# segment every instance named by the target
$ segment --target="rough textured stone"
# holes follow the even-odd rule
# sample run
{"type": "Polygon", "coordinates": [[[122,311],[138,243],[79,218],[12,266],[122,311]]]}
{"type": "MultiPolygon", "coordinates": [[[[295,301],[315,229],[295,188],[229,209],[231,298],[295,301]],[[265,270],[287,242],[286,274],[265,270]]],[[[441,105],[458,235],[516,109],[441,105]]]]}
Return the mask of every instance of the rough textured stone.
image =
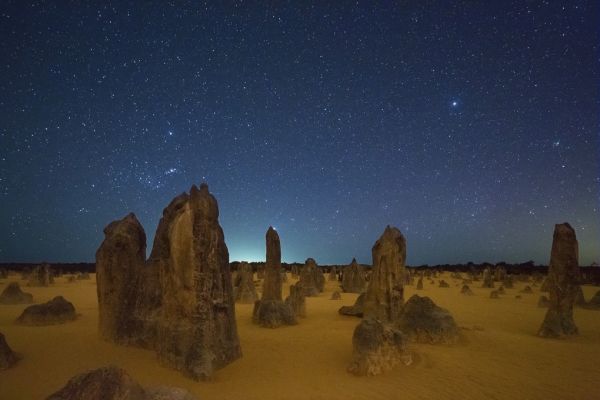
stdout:
{"type": "Polygon", "coordinates": [[[332,281],[337,281],[337,271],[336,267],[332,267],[329,272],[328,277],[329,280],[332,281]]]}
{"type": "Polygon", "coordinates": [[[364,311],[364,304],[366,293],[362,292],[357,298],[354,305],[350,306],[342,306],[338,311],[339,314],[344,315],[358,317],[362,319],[364,311]]]}
{"type": "Polygon", "coordinates": [[[3,291],[0,295],[0,304],[8,305],[25,304],[29,304],[33,302],[33,298],[32,294],[23,292],[17,282],[11,282],[3,291]]]}
{"type": "Polygon", "coordinates": [[[419,290],[423,290],[423,279],[424,278],[420,277],[417,282],[416,289],[419,290]]]}
{"type": "Polygon", "coordinates": [[[298,282],[294,285],[290,285],[290,295],[286,298],[285,302],[291,309],[296,317],[306,317],[306,302],[305,298],[304,293],[301,287],[301,283],[298,282]]]}
{"type": "Polygon", "coordinates": [[[247,262],[243,262],[239,264],[235,282],[234,294],[235,302],[243,304],[254,304],[258,299],[258,295],[254,284],[252,267],[247,262]]]}
{"type": "Polygon", "coordinates": [[[347,293],[362,293],[365,289],[367,285],[365,269],[353,258],[351,264],[343,269],[342,276],[342,290],[347,293]]]}
{"type": "Polygon", "coordinates": [[[373,269],[364,300],[364,317],[372,317],[385,322],[396,320],[402,309],[403,301],[403,279],[405,271],[406,249],[406,242],[404,237],[397,228],[387,226],[383,234],[376,242],[372,249],[373,269]]]}
{"type": "Polygon", "coordinates": [[[55,282],[52,276],[49,264],[43,264],[34,268],[33,271],[29,274],[28,281],[28,286],[41,287],[46,287],[55,282]]]}
{"type": "Polygon", "coordinates": [[[446,281],[442,279],[442,280],[439,281],[439,287],[442,288],[449,288],[450,286],[446,281]]]}
{"type": "Polygon", "coordinates": [[[62,296],[58,296],[46,303],[28,306],[17,319],[16,322],[23,325],[39,326],[60,324],[75,320],[77,317],[73,304],[64,299],[62,296]]]}
{"type": "Polygon", "coordinates": [[[253,313],[253,322],[263,327],[272,328],[276,328],[282,325],[293,325],[297,323],[294,311],[289,304],[282,301],[281,260],[281,255],[280,240],[276,231],[270,226],[266,234],[266,251],[265,278],[263,286],[263,291],[261,299],[255,302],[253,313]]]}
{"type": "Polygon", "coordinates": [[[555,225],[551,254],[548,276],[549,307],[541,327],[538,332],[539,337],[558,337],[577,334],[578,330],[573,319],[573,307],[578,293],[580,273],[578,262],[578,244],[574,229],[567,223],[555,225]]]}
{"type": "Polygon", "coordinates": [[[309,258],[305,261],[305,265],[301,268],[300,272],[299,281],[301,283],[303,291],[305,296],[309,297],[316,296],[323,291],[324,285],[325,280],[322,272],[316,263],[314,259],[309,258]]]}
{"type": "Polygon", "coordinates": [[[11,349],[6,341],[5,337],[0,331],[0,371],[5,370],[12,367],[19,361],[21,357],[11,349]]]}
{"type": "Polygon", "coordinates": [[[585,307],[587,303],[586,302],[582,287],[580,286],[578,286],[576,295],[574,303],[574,306],[583,307],[585,307]]]}
{"type": "Polygon", "coordinates": [[[99,332],[102,338],[120,344],[128,344],[151,348],[155,346],[156,334],[156,315],[160,306],[160,292],[158,280],[158,268],[145,264],[146,248],[146,236],[144,230],[135,215],[131,213],[122,219],[110,223],[104,230],[105,238],[96,253],[97,291],[99,310],[99,332]]]}
{"type": "Polygon", "coordinates": [[[421,297],[417,295],[413,295],[406,303],[396,326],[399,329],[412,340],[422,343],[455,343],[459,338],[459,329],[449,311],[436,305],[429,297],[421,297]]]}
{"type": "Polygon", "coordinates": [[[110,366],[97,369],[80,374],[70,379],[64,387],[47,398],[47,400],[159,400],[194,400],[195,398],[190,393],[183,389],[166,387],[150,388],[143,387],[131,378],[125,370],[114,366],[110,366]]]}
{"type": "Polygon", "coordinates": [[[157,354],[162,363],[181,371],[187,376],[198,380],[210,378],[214,372],[242,356],[237,330],[228,250],[224,240],[224,235],[218,221],[219,211],[216,199],[209,192],[207,184],[202,184],[200,189],[193,185],[188,196],[184,194],[178,197],[165,209],[157,230],[150,262],[159,268],[161,299],[161,313],[158,325],[157,354]]]}
{"type": "Polygon", "coordinates": [[[368,318],[361,321],[361,323],[355,328],[352,341],[353,345],[353,355],[351,363],[348,367],[348,371],[356,375],[368,376],[380,374],[391,369],[402,360],[406,350],[406,341],[404,335],[398,330],[378,320],[372,318],[368,318]]]}
{"type": "Polygon", "coordinates": [[[332,294],[330,299],[333,300],[341,300],[341,295],[339,291],[334,291],[332,294]]]}

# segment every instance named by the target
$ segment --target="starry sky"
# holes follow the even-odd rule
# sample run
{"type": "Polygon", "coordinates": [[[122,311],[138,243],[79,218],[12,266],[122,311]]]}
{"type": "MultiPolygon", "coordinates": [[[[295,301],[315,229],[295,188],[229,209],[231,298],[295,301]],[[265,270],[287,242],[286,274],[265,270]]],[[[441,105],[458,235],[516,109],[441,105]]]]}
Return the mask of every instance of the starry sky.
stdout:
{"type": "Polygon", "coordinates": [[[321,264],[371,261],[371,247],[388,223],[399,228],[407,238],[409,265],[478,262],[548,262],[554,224],[569,221],[579,238],[581,265],[600,260],[599,71],[599,1],[399,1],[376,5],[371,2],[185,2],[147,1],[33,2],[4,0],[0,10],[0,262],[91,261],[103,238],[103,227],[133,211],[147,230],[149,249],[162,211],[172,198],[196,184],[207,181],[220,206],[220,219],[232,260],[265,260],[264,235],[270,224],[280,233],[284,261],[301,261],[312,256],[321,264]]]}

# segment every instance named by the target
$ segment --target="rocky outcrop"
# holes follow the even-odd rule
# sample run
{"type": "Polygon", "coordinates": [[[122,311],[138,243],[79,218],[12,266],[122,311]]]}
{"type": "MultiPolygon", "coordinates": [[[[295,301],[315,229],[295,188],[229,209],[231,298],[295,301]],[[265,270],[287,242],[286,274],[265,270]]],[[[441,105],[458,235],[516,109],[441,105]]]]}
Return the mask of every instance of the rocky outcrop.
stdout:
{"type": "Polygon", "coordinates": [[[528,285],[527,285],[519,292],[521,293],[528,294],[532,294],[533,292],[532,288],[528,285]]]}
{"type": "Polygon", "coordinates": [[[590,309],[600,309],[600,290],[594,294],[594,295],[590,300],[590,301],[585,304],[585,308],[590,309]]]}
{"type": "Polygon", "coordinates": [[[40,326],[60,324],[75,320],[77,316],[74,306],[61,296],[58,296],[46,303],[28,306],[17,319],[16,322],[21,325],[40,326]]]}
{"type": "Polygon", "coordinates": [[[482,287],[485,288],[494,288],[494,280],[491,271],[489,267],[484,269],[483,274],[483,282],[482,287]]]}
{"type": "Polygon", "coordinates": [[[337,271],[336,267],[331,267],[331,268],[328,275],[328,279],[331,281],[337,281],[337,271]]]}
{"type": "Polygon", "coordinates": [[[41,264],[33,269],[33,271],[29,274],[28,281],[28,286],[39,287],[46,287],[50,285],[50,284],[55,282],[52,275],[49,264],[41,264]]]}
{"type": "Polygon", "coordinates": [[[578,244],[574,229],[567,223],[555,225],[549,268],[547,279],[549,298],[549,306],[543,322],[538,332],[539,337],[559,337],[577,334],[578,330],[573,319],[573,307],[578,293],[580,273],[578,262],[578,244]]]}
{"type": "Polygon", "coordinates": [[[309,258],[305,261],[305,265],[301,268],[299,278],[305,296],[309,297],[316,296],[323,291],[325,281],[323,273],[317,265],[314,259],[309,258]]]}
{"type": "Polygon", "coordinates": [[[367,285],[366,276],[364,269],[361,265],[357,263],[356,259],[353,258],[351,264],[343,269],[342,276],[342,290],[347,293],[360,293],[364,291],[367,285]]]}
{"type": "Polygon", "coordinates": [[[356,375],[366,376],[377,375],[391,369],[397,364],[402,361],[402,358],[408,356],[406,353],[406,341],[404,335],[398,330],[389,325],[372,318],[368,318],[361,321],[361,323],[355,328],[352,341],[353,345],[353,354],[351,363],[348,367],[348,371],[356,375]]]}
{"type": "Polygon", "coordinates": [[[193,400],[196,398],[185,390],[178,388],[165,387],[149,388],[143,387],[138,383],[123,369],[113,366],[108,366],[77,375],[69,380],[65,386],[58,391],[48,397],[47,400],[163,400],[193,400]]]}
{"type": "Polygon", "coordinates": [[[333,300],[341,300],[341,295],[339,291],[334,291],[332,294],[330,299],[333,300]]]}
{"type": "Polygon", "coordinates": [[[442,279],[442,280],[439,281],[439,288],[449,288],[450,286],[446,281],[442,279]]]}
{"type": "Polygon", "coordinates": [[[8,305],[25,304],[29,304],[33,302],[33,298],[32,294],[23,292],[17,282],[11,282],[3,291],[0,295],[0,304],[8,305]]]}
{"type": "Polygon", "coordinates": [[[5,337],[0,331],[0,371],[5,370],[12,367],[19,361],[21,357],[11,349],[6,341],[5,337]]]}
{"type": "Polygon", "coordinates": [[[294,285],[290,285],[290,295],[285,299],[285,303],[290,307],[296,317],[306,317],[306,302],[305,298],[304,293],[301,287],[301,283],[298,282],[294,285]]]}
{"type": "Polygon", "coordinates": [[[387,226],[383,234],[376,242],[372,249],[372,256],[373,264],[372,273],[364,300],[364,318],[374,318],[386,322],[397,320],[403,306],[403,279],[405,271],[406,249],[406,240],[397,228],[387,226]]]}
{"type": "Polygon", "coordinates": [[[472,291],[468,285],[463,285],[461,289],[461,294],[468,295],[474,295],[473,291],[472,291]]]}
{"type": "Polygon", "coordinates": [[[421,297],[417,295],[413,295],[406,303],[399,319],[395,325],[401,331],[408,336],[410,340],[422,343],[456,343],[459,339],[459,329],[454,319],[449,311],[436,305],[429,297],[421,297]]]}
{"type": "Polygon", "coordinates": [[[247,262],[243,262],[239,264],[234,287],[234,297],[236,303],[247,304],[254,304],[258,299],[258,295],[254,284],[252,267],[247,262]]]}
{"type": "Polygon", "coordinates": [[[294,311],[289,304],[282,301],[281,262],[281,253],[280,240],[276,231],[270,226],[266,234],[266,262],[264,271],[265,277],[263,287],[263,291],[261,299],[255,302],[253,313],[253,322],[263,327],[276,328],[282,325],[292,325],[297,323],[294,311]]]}
{"type": "Polygon", "coordinates": [[[133,214],[112,223],[105,230],[105,240],[97,251],[98,293],[100,316],[100,331],[103,337],[117,343],[132,344],[156,350],[162,364],[176,369],[196,380],[210,379],[214,372],[240,357],[241,352],[235,319],[235,311],[228,251],[218,219],[219,213],[217,201],[210,193],[206,184],[199,188],[192,186],[190,192],[175,197],[164,210],[156,232],[151,257],[144,262],[146,243],[144,230],[133,214]]]}
{"type": "Polygon", "coordinates": [[[134,345],[152,349],[156,344],[156,324],[161,300],[157,267],[145,264],[146,248],[146,236],[144,230],[135,215],[131,213],[122,219],[110,223],[104,230],[105,238],[96,253],[97,291],[99,310],[99,332],[102,338],[119,344],[134,345]]]}
{"type": "Polygon", "coordinates": [[[158,327],[157,350],[159,360],[164,364],[181,371],[187,376],[197,380],[209,379],[219,369],[242,356],[237,330],[228,250],[224,240],[224,235],[218,220],[219,212],[217,201],[209,191],[207,184],[202,184],[199,189],[192,185],[189,195],[184,193],[173,200],[164,211],[158,226],[150,259],[151,268],[158,267],[160,279],[161,305],[158,327]]]}
{"type": "Polygon", "coordinates": [[[423,279],[424,278],[420,277],[417,282],[416,289],[417,290],[423,290],[423,279]]]}

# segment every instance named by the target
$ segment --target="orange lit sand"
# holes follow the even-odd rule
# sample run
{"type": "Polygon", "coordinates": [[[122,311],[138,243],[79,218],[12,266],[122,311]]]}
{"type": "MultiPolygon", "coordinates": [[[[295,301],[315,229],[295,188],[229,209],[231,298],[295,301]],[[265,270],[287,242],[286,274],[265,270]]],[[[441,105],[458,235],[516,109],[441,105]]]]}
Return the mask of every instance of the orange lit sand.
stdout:
{"type": "MultiPolygon", "coordinates": [[[[534,288],[534,294],[515,298],[524,283],[518,283],[498,300],[488,299],[490,289],[480,289],[477,281],[471,286],[476,296],[461,296],[459,283],[446,274],[442,277],[452,285],[447,289],[434,287],[425,280],[425,289],[419,294],[430,296],[437,304],[450,310],[461,327],[470,328],[477,326],[484,330],[463,330],[469,343],[453,346],[411,345],[421,360],[409,367],[401,366],[381,376],[368,378],[349,375],[345,370],[352,354],[351,337],[359,319],[337,315],[338,307],[353,304],[357,295],[342,293],[342,301],[329,300],[332,291],[336,289],[337,283],[328,281],[325,292],[318,297],[307,299],[308,318],[300,320],[300,325],[269,330],[251,324],[252,305],[236,305],[236,311],[243,358],[218,371],[213,382],[193,382],[176,371],[161,367],[152,351],[114,345],[99,340],[97,333],[97,304],[95,279],[68,284],[62,277],[50,288],[29,288],[21,281],[22,289],[33,294],[36,303],[44,302],[59,294],[73,302],[81,317],[76,322],[50,327],[20,327],[12,322],[26,306],[0,306],[0,332],[4,333],[10,346],[25,356],[16,367],[0,373],[0,399],[42,399],[63,386],[75,374],[107,364],[115,364],[124,368],[143,385],[166,385],[186,388],[201,400],[224,399],[246,400],[289,399],[536,399],[600,399],[600,311],[575,309],[575,320],[581,332],[578,337],[567,340],[538,339],[535,335],[546,311],[537,307],[539,288],[534,288]]],[[[599,288],[584,287],[586,300],[599,288]]],[[[0,291],[17,276],[12,274],[9,280],[0,281],[0,291]]],[[[414,286],[405,288],[406,299],[415,293],[414,286]]],[[[288,294],[288,284],[284,285],[284,295],[288,294]]]]}

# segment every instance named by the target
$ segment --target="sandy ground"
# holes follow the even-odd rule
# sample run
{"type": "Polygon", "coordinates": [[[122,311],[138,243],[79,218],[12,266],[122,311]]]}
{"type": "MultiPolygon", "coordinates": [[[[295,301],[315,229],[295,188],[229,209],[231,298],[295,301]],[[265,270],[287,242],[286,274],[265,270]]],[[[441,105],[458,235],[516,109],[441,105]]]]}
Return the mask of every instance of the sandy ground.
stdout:
{"type": "MultiPolygon", "coordinates": [[[[542,339],[534,336],[546,311],[537,307],[539,288],[534,288],[534,294],[515,298],[524,283],[518,283],[498,300],[489,299],[489,289],[477,288],[477,281],[472,286],[476,296],[461,296],[459,283],[446,274],[442,277],[451,284],[451,288],[438,288],[425,282],[425,289],[418,294],[430,296],[437,304],[450,310],[463,330],[468,343],[452,346],[411,345],[412,351],[419,355],[419,361],[408,367],[403,365],[379,377],[355,377],[345,371],[352,354],[351,337],[359,319],[337,315],[338,307],[353,303],[357,295],[343,293],[341,301],[329,300],[332,291],[337,289],[337,282],[327,282],[326,290],[318,297],[307,299],[307,318],[301,320],[299,325],[271,330],[251,324],[252,305],[236,305],[238,329],[244,357],[219,371],[212,382],[196,382],[158,364],[154,352],[135,348],[117,346],[99,340],[97,333],[97,304],[95,279],[68,284],[62,277],[50,288],[29,288],[21,281],[24,290],[33,294],[35,302],[44,302],[59,294],[73,302],[81,316],[76,322],[50,327],[21,327],[13,323],[25,306],[0,306],[0,332],[4,333],[10,346],[24,357],[16,367],[0,373],[0,399],[42,399],[63,386],[75,374],[107,364],[115,364],[124,368],[143,385],[166,385],[187,388],[201,400],[214,399],[403,399],[600,399],[600,311],[576,309],[575,319],[580,331],[580,336],[567,340],[542,339]]],[[[587,300],[600,288],[584,287],[587,300]]],[[[0,282],[0,290],[18,277],[14,275],[0,282]]],[[[405,290],[406,299],[417,291],[408,285],[405,290]]],[[[283,294],[289,293],[287,283],[283,294]]]]}

